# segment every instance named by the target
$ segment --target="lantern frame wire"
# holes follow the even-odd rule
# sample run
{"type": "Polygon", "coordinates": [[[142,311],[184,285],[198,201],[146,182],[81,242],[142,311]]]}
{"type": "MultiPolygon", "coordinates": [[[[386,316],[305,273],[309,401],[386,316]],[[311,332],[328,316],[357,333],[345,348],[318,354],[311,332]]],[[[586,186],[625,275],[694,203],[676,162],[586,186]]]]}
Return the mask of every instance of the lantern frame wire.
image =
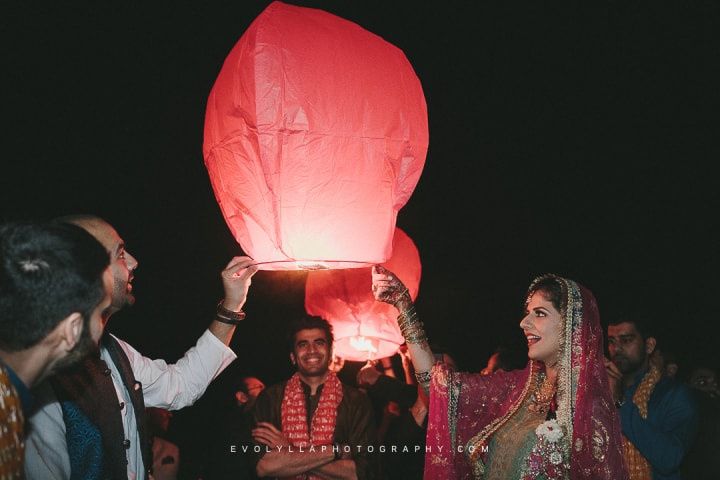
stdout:
{"type": "Polygon", "coordinates": [[[258,266],[262,270],[264,265],[283,264],[295,264],[297,270],[304,270],[308,271],[321,270],[329,270],[333,268],[322,264],[339,264],[348,265],[343,268],[367,268],[365,267],[376,265],[378,262],[339,260],[315,260],[309,261],[295,260],[291,260],[280,260],[266,261],[253,263],[247,266],[258,266]]]}

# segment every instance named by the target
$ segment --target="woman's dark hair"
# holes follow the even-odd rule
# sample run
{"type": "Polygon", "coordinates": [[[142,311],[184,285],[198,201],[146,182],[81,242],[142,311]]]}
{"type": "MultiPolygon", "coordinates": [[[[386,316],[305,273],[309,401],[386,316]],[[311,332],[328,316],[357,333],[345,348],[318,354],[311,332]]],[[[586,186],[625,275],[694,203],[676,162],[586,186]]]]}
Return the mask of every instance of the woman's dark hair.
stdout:
{"type": "Polygon", "coordinates": [[[527,299],[529,299],[535,292],[540,292],[546,300],[551,302],[555,309],[559,312],[564,312],[567,306],[567,300],[563,293],[563,292],[560,282],[553,276],[544,276],[533,282],[528,291],[527,299]]]}
{"type": "Polygon", "coordinates": [[[103,274],[109,263],[109,254],[95,238],[78,226],[33,222],[17,222],[0,225],[0,348],[9,351],[18,351],[32,347],[42,340],[64,319],[77,311],[83,316],[85,328],[89,328],[89,321],[92,312],[104,297],[103,274]]]}

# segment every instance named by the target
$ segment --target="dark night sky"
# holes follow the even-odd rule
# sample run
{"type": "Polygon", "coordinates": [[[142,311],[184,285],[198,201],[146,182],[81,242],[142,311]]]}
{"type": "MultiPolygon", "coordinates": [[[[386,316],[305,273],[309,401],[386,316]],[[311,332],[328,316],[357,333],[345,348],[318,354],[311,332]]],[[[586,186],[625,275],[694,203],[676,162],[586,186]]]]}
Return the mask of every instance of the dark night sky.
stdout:
{"type": "MultiPolygon", "coordinates": [[[[496,343],[519,339],[518,323],[526,286],[537,273],[554,272],[579,280],[595,292],[605,319],[630,309],[642,312],[661,329],[662,344],[679,350],[688,362],[713,353],[720,346],[717,322],[718,183],[712,168],[720,152],[718,121],[720,70],[718,56],[720,4],[708,0],[696,2],[610,1],[543,5],[537,2],[447,2],[313,1],[292,3],[321,8],[355,22],[403,49],[421,79],[429,108],[430,146],[425,169],[413,197],[399,215],[398,223],[417,243],[424,268],[418,307],[432,338],[455,350],[468,369],[479,369],[496,343]]],[[[210,186],[201,154],[205,101],[226,54],[268,1],[89,3],[83,7],[64,2],[4,9],[2,168],[0,199],[2,219],[43,218],[74,212],[94,212],[113,222],[140,263],[135,283],[137,306],[112,318],[111,329],[148,355],[177,359],[208,323],[221,292],[218,271],[239,249],[225,225],[210,186]]],[[[280,333],[288,319],[303,313],[303,274],[262,272],[255,277],[246,308],[249,317],[233,342],[241,360],[235,368],[274,381],[289,373],[280,333]]]]}

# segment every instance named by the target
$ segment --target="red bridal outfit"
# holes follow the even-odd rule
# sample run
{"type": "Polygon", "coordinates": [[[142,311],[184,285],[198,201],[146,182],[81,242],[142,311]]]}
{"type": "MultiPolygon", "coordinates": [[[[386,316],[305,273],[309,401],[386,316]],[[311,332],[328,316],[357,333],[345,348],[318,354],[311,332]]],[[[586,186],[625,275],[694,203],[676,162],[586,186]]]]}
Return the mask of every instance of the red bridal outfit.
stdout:
{"type": "Polygon", "coordinates": [[[561,312],[564,320],[564,326],[559,363],[556,395],[549,401],[542,387],[545,376],[544,363],[531,360],[524,370],[508,372],[498,371],[491,375],[453,372],[441,363],[433,367],[425,469],[425,479],[570,479],[574,480],[589,479],[623,480],[628,478],[623,459],[620,421],[610,393],[604,361],[603,338],[596,301],[592,293],[574,281],[551,275],[537,278],[529,287],[531,293],[538,282],[550,278],[561,287],[564,307],[561,312]]]}

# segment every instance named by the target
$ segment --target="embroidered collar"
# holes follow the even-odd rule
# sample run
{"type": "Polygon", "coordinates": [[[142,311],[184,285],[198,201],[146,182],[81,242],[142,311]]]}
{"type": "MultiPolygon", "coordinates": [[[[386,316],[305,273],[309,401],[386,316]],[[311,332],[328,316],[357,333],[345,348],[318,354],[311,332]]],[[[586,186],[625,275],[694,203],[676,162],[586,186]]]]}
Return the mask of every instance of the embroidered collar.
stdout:
{"type": "MultiPolygon", "coordinates": [[[[16,391],[20,399],[22,408],[24,412],[29,412],[32,407],[34,402],[34,398],[30,390],[17,375],[12,368],[0,360],[0,365],[7,371],[8,377],[16,391]]],[[[29,416],[29,413],[25,414],[29,416]]]]}

